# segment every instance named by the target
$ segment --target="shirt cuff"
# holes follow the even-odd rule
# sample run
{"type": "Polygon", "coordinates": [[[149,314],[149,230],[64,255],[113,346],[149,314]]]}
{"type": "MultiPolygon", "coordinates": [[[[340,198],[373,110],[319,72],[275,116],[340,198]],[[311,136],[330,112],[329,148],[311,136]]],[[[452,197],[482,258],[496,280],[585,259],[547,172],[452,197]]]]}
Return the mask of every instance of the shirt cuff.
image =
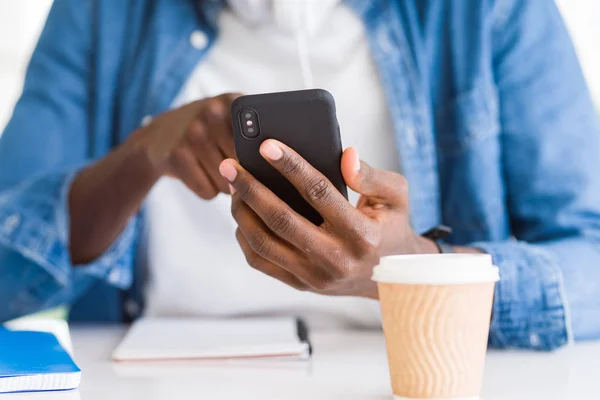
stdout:
{"type": "Polygon", "coordinates": [[[129,288],[133,280],[133,270],[132,266],[134,261],[135,245],[138,220],[137,216],[131,218],[127,225],[110,247],[98,258],[90,263],[74,266],[72,264],[69,248],[69,233],[70,221],[69,204],[68,200],[71,186],[78,172],[73,172],[67,176],[61,190],[61,196],[60,207],[58,207],[56,218],[60,240],[64,244],[68,254],[67,255],[73,275],[88,275],[106,281],[112,285],[122,289],[129,288]]]}
{"type": "Polygon", "coordinates": [[[500,278],[495,293],[489,339],[490,346],[500,348],[514,347],[541,350],[552,350],[571,342],[572,338],[568,308],[564,291],[562,274],[558,264],[551,253],[534,245],[516,241],[506,241],[493,243],[495,242],[474,243],[469,246],[481,249],[492,256],[494,264],[500,268],[500,278]]]}
{"type": "Polygon", "coordinates": [[[5,193],[0,198],[0,242],[8,248],[13,249],[45,270],[60,286],[65,287],[70,285],[73,274],[89,275],[104,280],[120,288],[127,288],[132,282],[132,268],[136,235],[137,217],[132,219],[119,237],[107,251],[91,263],[73,268],[69,247],[69,219],[68,198],[71,185],[80,169],[75,169],[67,172],[56,173],[37,178],[5,193]]]}

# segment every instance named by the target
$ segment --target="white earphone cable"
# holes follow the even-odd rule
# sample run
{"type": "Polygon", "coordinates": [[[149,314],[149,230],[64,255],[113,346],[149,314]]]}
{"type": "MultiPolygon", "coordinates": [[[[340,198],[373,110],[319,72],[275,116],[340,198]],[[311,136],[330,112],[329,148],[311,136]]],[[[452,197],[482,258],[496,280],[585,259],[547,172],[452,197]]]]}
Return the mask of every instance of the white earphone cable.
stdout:
{"type": "Polygon", "coordinates": [[[307,35],[304,29],[301,29],[297,32],[296,37],[297,53],[299,58],[303,82],[306,89],[314,88],[314,78],[312,69],[310,63],[310,57],[308,49],[307,35]]]}

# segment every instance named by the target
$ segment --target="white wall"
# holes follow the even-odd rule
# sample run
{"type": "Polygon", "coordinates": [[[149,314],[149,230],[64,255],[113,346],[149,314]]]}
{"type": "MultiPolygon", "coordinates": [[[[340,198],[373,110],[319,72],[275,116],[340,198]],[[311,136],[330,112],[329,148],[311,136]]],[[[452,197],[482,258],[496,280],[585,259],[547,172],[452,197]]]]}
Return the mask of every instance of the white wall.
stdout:
{"type": "MultiPolygon", "coordinates": [[[[597,105],[600,109],[600,55],[598,42],[600,41],[600,0],[556,0],[562,12],[578,51],[584,72],[589,85],[597,105]]],[[[546,0],[521,0],[524,1],[548,1],[546,0]]]]}
{"type": "MultiPolygon", "coordinates": [[[[0,133],[9,118],[14,104],[21,90],[24,71],[27,62],[45,19],[52,0],[0,0],[0,133]]],[[[596,43],[600,38],[600,0],[556,0],[563,11],[567,24],[571,29],[573,38],[576,43],[588,81],[598,104],[600,105],[600,52],[596,43]]],[[[551,1],[549,0],[521,0],[525,1],[551,1]]]]}
{"type": "Polygon", "coordinates": [[[12,111],[13,106],[21,90],[24,71],[34,45],[38,37],[51,4],[53,0],[0,0],[0,134],[12,111]]]}

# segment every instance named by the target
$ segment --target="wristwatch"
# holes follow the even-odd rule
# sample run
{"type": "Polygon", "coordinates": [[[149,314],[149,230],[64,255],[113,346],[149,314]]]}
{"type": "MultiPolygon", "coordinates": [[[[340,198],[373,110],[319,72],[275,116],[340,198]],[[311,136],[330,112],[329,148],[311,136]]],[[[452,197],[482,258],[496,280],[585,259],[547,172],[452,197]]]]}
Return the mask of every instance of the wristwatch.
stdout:
{"type": "Polygon", "coordinates": [[[442,241],[444,239],[450,236],[453,230],[449,227],[444,225],[439,225],[425,232],[422,236],[431,240],[435,243],[439,250],[441,254],[456,253],[452,246],[442,241]]]}

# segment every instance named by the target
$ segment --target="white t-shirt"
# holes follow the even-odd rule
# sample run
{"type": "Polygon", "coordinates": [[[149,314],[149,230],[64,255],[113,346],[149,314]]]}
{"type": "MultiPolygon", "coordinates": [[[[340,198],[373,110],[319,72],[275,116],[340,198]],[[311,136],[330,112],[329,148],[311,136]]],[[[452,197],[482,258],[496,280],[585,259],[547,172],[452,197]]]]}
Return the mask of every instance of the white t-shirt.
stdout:
{"type": "MultiPolygon", "coordinates": [[[[150,282],[147,292],[147,315],[156,316],[178,315],[221,316],[268,314],[290,314],[304,316],[314,325],[350,325],[371,326],[380,325],[379,305],[375,300],[347,297],[329,297],[296,290],[249,267],[234,235],[237,226],[230,213],[231,197],[223,194],[210,201],[201,200],[176,179],[162,178],[152,190],[147,201],[148,218],[148,258],[150,269],[150,282]]],[[[306,42],[315,86],[329,90],[335,98],[343,145],[356,147],[361,158],[378,168],[398,171],[399,165],[390,118],[377,72],[371,57],[362,22],[351,10],[341,4],[333,8],[321,26],[306,42]]],[[[253,25],[227,8],[219,18],[220,36],[206,59],[198,65],[172,106],[176,107],[194,100],[217,95],[226,92],[259,93],[303,89],[303,76],[300,71],[295,36],[271,23],[253,25]]],[[[351,201],[356,202],[357,194],[351,194],[351,201]]]]}

